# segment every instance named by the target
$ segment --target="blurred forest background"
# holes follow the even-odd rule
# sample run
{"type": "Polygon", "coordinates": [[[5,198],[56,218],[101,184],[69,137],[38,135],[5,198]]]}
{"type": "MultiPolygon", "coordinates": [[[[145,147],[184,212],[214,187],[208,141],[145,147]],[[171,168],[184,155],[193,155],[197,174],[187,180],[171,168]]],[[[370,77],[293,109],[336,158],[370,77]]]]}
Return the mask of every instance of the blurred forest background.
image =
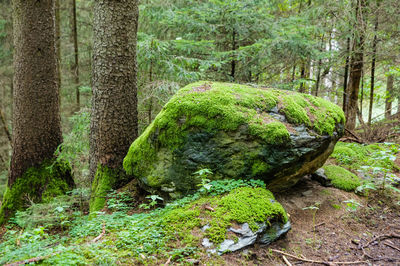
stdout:
{"type": "MultiPolygon", "coordinates": [[[[344,108],[349,104],[349,93],[348,85],[352,66],[358,66],[360,71],[359,89],[356,96],[357,123],[362,129],[351,134],[374,138],[370,141],[382,141],[390,134],[397,134],[397,129],[391,121],[398,121],[397,114],[400,110],[400,2],[396,0],[371,0],[367,1],[351,0],[340,1],[332,0],[231,0],[227,1],[211,0],[141,0],[137,50],[138,62],[139,134],[149,124],[169,98],[182,86],[198,80],[212,80],[251,84],[303,92],[326,98],[344,108]],[[383,121],[390,127],[383,138],[370,128],[383,121]]],[[[88,140],[89,110],[91,99],[92,17],[93,0],[57,0],[56,27],[58,31],[57,45],[59,56],[61,87],[61,111],[65,148],[76,149],[75,158],[68,158],[84,181],[88,173],[87,165],[89,145],[88,140]]],[[[0,0],[0,183],[5,185],[11,152],[13,76],[12,9],[11,0],[0,0]]]]}

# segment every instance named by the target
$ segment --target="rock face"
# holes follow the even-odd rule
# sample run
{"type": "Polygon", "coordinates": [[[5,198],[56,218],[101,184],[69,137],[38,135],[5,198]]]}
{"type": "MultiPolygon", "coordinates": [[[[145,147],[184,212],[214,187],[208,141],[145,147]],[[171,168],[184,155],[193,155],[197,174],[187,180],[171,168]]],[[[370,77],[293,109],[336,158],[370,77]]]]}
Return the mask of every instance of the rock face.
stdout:
{"type": "Polygon", "coordinates": [[[211,178],[256,179],[262,179],[272,191],[280,191],[292,186],[304,175],[313,173],[322,166],[332,151],[336,142],[343,134],[344,115],[342,110],[336,105],[320,98],[294,92],[252,87],[234,84],[210,82],[199,82],[187,86],[179,91],[165,106],[153,122],[133,144],[124,160],[124,167],[128,174],[135,176],[142,187],[150,192],[172,197],[177,197],[196,189],[201,180],[192,174],[201,169],[208,168],[214,173],[211,178]]]}

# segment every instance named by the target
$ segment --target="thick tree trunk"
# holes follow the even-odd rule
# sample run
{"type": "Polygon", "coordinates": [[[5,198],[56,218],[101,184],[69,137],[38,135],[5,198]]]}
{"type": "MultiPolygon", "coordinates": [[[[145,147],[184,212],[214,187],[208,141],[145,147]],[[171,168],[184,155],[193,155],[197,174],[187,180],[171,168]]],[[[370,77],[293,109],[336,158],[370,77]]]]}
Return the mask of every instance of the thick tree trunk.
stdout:
{"type": "Polygon", "coordinates": [[[346,109],[346,128],[349,130],[354,130],[356,125],[356,121],[358,106],[358,98],[360,83],[361,75],[363,67],[364,50],[364,37],[363,20],[362,13],[365,6],[365,0],[358,0],[356,8],[357,23],[360,28],[358,31],[358,38],[355,36],[353,43],[352,53],[350,67],[350,72],[348,88],[348,97],[349,95],[348,105],[346,109]]]}
{"type": "Polygon", "coordinates": [[[49,197],[58,192],[69,190],[73,184],[68,168],[57,163],[53,163],[55,151],[62,141],[59,107],[59,88],[57,66],[57,58],[55,40],[55,4],[54,0],[31,1],[13,0],[14,34],[14,85],[13,146],[10,172],[7,189],[5,193],[0,211],[0,225],[15,211],[25,206],[23,199],[27,194],[32,201],[40,201],[43,196],[49,197]]]}
{"type": "Polygon", "coordinates": [[[118,187],[128,180],[122,168],[123,160],[130,146],[137,136],[137,121],[136,46],[138,19],[138,0],[124,0],[118,1],[110,0],[96,0],[94,4],[94,37],[92,78],[93,86],[92,111],[90,145],[90,169],[91,177],[94,178],[90,205],[92,212],[101,209],[105,203],[104,197],[110,189],[118,187]]]}
{"type": "Polygon", "coordinates": [[[71,0],[71,15],[70,19],[71,29],[71,39],[73,44],[74,50],[74,62],[71,68],[74,79],[75,86],[76,102],[77,108],[79,111],[80,105],[80,93],[79,89],[80,85],[79,72],[79,56],[78,45],[77,26],[76,5],[76,0],[71,0]]]}
{"type": "Polygon", "coordinates": [[[394,87],[394,79],[393,75],[389,74],[387,78],[386,94],[385,103],[385,119],[390,119],[391,114],[393,97],[394,87]]]}

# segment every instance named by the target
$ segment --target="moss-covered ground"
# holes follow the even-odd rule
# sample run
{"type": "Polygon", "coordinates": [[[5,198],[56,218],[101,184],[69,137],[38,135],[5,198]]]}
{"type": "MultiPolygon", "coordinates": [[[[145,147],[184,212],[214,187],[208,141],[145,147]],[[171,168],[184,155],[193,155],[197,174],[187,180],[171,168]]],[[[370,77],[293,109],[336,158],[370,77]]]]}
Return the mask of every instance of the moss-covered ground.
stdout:
{"type": "MultiPolygon", "coordinates": [[[[112,198],[108,198],[108,204],[109,208],[106,213],[98,212],[96,217],[85,215],[76,206],[77,200],[71,200],[73,196],[56,199],[50,203],[36,204],[23,212],[18,212],[9,229],[0,242],[0,263],[12,262],[40,256],[44,256],[41,262],[45,264],[81,265],[92,264],[135,264],[139,263],[150,264],[157,264],[170,258],[173,262],[182,262],[189,257],[195,259],[205,255],[206,251],[201,245],[202,238],[207,237],[217,245],[230,236],[227,232],[228,228],[247,221],[253,229],[257,229],[260,222],[271,223],[275,221],[286,222],[288,218],[284,209],[275,199],[271,192],[265,189],[262,182],[256,181],[247,182],[234,180],[215,182],[210,183],[211,188],[202,188],[195,194],[170,203],[163,207],[137,213],[137,205],[126,208],[130,197],[126,194],[112,194],[112,198]],[[29,215],[38,219],[26,224],[29,215]],[[202,231],[203,225],[210,225],[209,229],[202,231]],[[36,215],[41,210],[45,210],[40,218],[36,215]],[[100,235],[100,239],[94,242],[95,237],[100,235]],[[105,233],[101,235],[103,229],[105,233]]],[[[142,204],[145,209],[154,206],[151,201],[142,204]]],[[[218,257],[209,259],[219,261],[218,257]]]]}
{"type": "Polygon", "coordinates": [[[335,147],[334,151],[331,156],[326,165],[323,167],[327,176],[331,181],[332,185],[338,188],[348,191],[355,191],[362,192],[365,188],[378,190],[383,185],[388,185],[388,188],[397,189],[393,186],[400,181],[394,173],[399,172],[399,167],[395,162],[397,153],[399,152],[399,145],[392,143],[379,143],[367,145],[363,144],[353,143],[338,142],[335,147]]]}

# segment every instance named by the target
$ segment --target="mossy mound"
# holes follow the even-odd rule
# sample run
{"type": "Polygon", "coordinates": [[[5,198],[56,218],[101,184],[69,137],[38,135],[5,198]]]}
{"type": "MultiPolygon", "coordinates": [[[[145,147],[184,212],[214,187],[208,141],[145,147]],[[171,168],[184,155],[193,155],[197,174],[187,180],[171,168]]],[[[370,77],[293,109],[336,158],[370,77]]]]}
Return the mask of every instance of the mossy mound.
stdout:
{"type": "Polygon", "coordinates": [[[202,168],[208,168],[214,171],[214,179],[229,178],[240,178],[245,179],[256,178],[264,180],[270,189],[279,190],[289,187],[297,182],[304,174],[311,173],[321,167],[333,149],[335,142],[343,133],[344,114],[338,106],[320,98],[294,92],[252,87],[236,84],[209,82],[197,82],[182,89],[169,101],[152,123],[132,145],[124,161],[124,168],[128,174],[137,177],[143,187],[152,193],[167,193],[173,198],[194,190],[199,182],[192,174],[202,168]]]}
{"type": "Polygon", "coordinates": [[[270,228],[272,224],[278,223],[283,224],[287,223],[288,219],[287,215],[283,207],[274,198],[273,194],[269,191],[263,188],[242,187],[233,190],[228,194],[211,197],[200,198],[184,207],[173,210],[164,217],[162,222],[166,234],[182,243],[190,245],[198,245],[205,238],[209,239],[213,244],[217,245],[228,239],[237,241],[235,234],[228,234],[229,228],[237,228],[239,224],[247,223],[253,232],[257,231],[262,223],[266,224],[266,228],[270,228]]]}
{"type": "Polygon", "coordinates": [[[335,165],[327,165],[322,168],[325,170],[325,174],[329,180],[330,180],[332,185],[337,188],[347,191],[354,191],[357,187],[361,185],[361,181],[359,177],[342,167],[335,165]]]}
{"type": "Polygon", "coordinates": [[[352,143],[338,142],[331,156],[331,157],[335,159],[337,164],[338,164],[352,170],[359,170],[365,167],[379,167],[384,168],[389,170],[393,170],[399,168],[393,162],[398,151],[398,145],[394,144],[389,144],[379,143],[374,144],[366,145],[356,143],[352,143]]]}
{"type": "Polygon", "coordinates": [[[74,182],[71,175],[70,168],[68,163],[51,160],[43,163],[39,166],[30,168],[12,184],[11,188],[7,186],[3,196],[3,200],[0,210],[0,224],[2,224],[17,211],[26,208],[32,202],[36,203],[41,202],[49,202],[53,197],[62,195],[71,190],[74,186],[74,182]]]}

